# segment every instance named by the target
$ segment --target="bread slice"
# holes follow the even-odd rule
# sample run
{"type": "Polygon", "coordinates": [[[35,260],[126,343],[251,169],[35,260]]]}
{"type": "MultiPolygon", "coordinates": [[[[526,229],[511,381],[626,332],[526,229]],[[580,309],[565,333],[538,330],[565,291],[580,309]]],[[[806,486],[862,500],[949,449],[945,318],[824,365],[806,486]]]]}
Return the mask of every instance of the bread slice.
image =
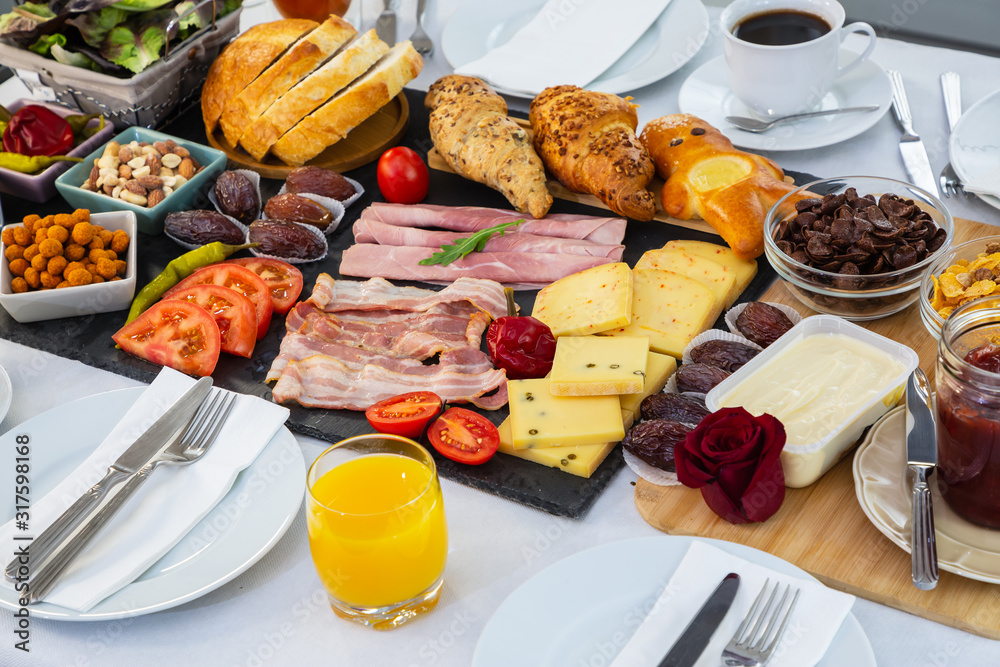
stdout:
{"type": "Polygon", "coordinates": [[[228,143],[235,147],[245,130],[276,100],[326,60],[357,34],[352,25],[335,15],[331,15],[321,25],[296,43],[229,102],[220,119],[220,124],[228,143]]]}
{"type": "Polygon", "coordinates": [[[248,85],[293,43],[305,34],[318,26],[317,22],[306,19],[286,19],[279,21],[253,26],[227,46],[211,65],[202,92],[202,109],[206,130],[209,134],[213,132],[224,110],[234,97],[248,85]]]}
{"type": "Polygon", "coordinates": [[[295,166],[300,166],[320,153],[327,147],[342,139],[355,127],[374,114],[401,92],[405,85],[419,74],[423,66],[423,60],[408,40],[396,45],[365,74],[340,93],[306,117],[278,140],[271,151],[285,163],[295,166]]]}
{"type": "Polygon", "coordinates": [[[350,43],[331,59],[275,101],[244,133],[240,140],[241,146],[259,162],[280,137],[303,118],[364,73],[389,50],[388,45],[377,37],[374,30],[370,30],[350,43]]]}

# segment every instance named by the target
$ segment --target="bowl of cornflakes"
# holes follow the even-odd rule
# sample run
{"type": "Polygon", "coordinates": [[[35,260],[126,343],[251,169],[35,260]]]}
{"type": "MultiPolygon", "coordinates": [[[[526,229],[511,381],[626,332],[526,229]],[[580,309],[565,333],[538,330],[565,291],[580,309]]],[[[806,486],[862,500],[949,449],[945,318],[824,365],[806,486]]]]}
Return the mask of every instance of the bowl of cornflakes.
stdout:
{"type": "Polygon", "coordinates": [[[939,338],[945,319],[960,305],[991,295],[1000,295],[1000,235],[978,238],[953,247],[940,254],[928,267],[921,280],[919,308],[922,322],[926,328],[935,338],[939,338]]]}

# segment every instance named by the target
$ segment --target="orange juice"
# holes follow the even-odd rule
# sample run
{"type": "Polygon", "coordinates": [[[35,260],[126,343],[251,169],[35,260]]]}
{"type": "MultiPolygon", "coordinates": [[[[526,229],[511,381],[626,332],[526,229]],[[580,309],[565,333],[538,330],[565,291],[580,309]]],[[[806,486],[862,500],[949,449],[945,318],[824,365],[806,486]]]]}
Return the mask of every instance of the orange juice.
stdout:
{"type": "Polygon", "coordinates": [[[307,520],[312,556],[323,585],[334,599],[351,607],[383,607],[413,599],[433,586],[442,577],[447,553],[447,530],[439,482],[431,469],[419,461],[398,454],[380,453],[347,460],[320,476],[311,487],[307,520]]]}

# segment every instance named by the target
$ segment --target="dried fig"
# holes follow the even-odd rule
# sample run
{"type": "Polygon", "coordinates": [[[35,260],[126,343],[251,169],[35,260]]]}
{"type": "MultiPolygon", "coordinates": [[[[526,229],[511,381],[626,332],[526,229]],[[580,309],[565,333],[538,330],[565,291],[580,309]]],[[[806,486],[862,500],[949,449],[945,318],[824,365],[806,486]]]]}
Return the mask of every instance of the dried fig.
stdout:
{"type": "Polygon", "coordinates": [[[297,222],[314,226],[322,230],[326,229],[333,220],[333,215],[329,210],[312,200],[299,195],[286,192],[270,198],[264,207],[264,212],[269,218],[297,222]]]}
{"type": "Polygon", "coordinates": [[[640,412],[643,420],[662,419],[686,423],[697,424],[704,417],[708,415],[709,411],[703,401],[695,397],[672,393],[658,393],[647,397],[640,403],[640,412]]]}
{"type": "Polygon", "coordinates": [[[316,166],[303,166],[291,170],[286,177],[286,192],[293,193],[311,193],[343,201],[355,194],[355,187],[337,172],[316,166]]]}
{"type": "Polygon", "coordinates": [[[642,422],[632,427],[622,440],[623,448],[647,463],[657,468],[670,472],[675,472],[674,449],[677,443],[681,442],[694,427],[683,423],[662,419],[656,419],[642,422]]]}
{"type": "Polygon", "coordinates": [[[264,254],[287,259],[314,260],[322,257],[328,252],[325,237],[314,229],[289,220],[256,220],[249,227],[249,241],[258,244],[257,250],[264,254]]]}
{"type": "Polygon", "coordinates": [[[691,350],[691,358],[695,362],[717,367],[730,372],[736,371],[757,355],[760,351],[740,342],[718,339],[713,339],[700,344],[691,350]]]}
{"type": "Polygon", "coordinates": [[[736,319],[735,326],[747,339],[765,348],[794,326],[792,322],[781,310],[763,302],[750,302],[736,319]]]}
{"type": "Polygon", "coordinates": [[[260,201],[258,191],[252,182],[243,174],[232,171],[223,171],[217,180],[214,187],[214,192],[221,211],[245,224],[249,224],[257,218],[260,207],[260,201]]]}
{"type": "Polygon", "coordinates": [[[188,243],[201,245],[217,241],[234,245],[243,243],[245,238],[244,231],[227,217],[215,211],[203,210],[174,212],[167,215],[165,221],[165,231],[177,239],[188,243]]]}

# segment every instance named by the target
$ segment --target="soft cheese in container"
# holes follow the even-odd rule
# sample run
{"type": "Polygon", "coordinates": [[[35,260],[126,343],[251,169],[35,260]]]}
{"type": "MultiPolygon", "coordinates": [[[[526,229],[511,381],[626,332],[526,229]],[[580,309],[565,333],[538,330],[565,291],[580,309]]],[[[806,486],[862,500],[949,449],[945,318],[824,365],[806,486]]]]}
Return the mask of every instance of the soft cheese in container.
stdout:
{"type": "Polygon", "coordinates": [[[786,428],[787,441],[781,457],[786,486],[797,488],[813,483],[836,463],[861,436],[864,430],[897,404],[902,396],[906,379],[918,364],[917,354],[911,349],[836,316],[818,315],[804,319],[761,353],[710,391],[705,402],[712,412],[723,407],[742,406],[754,415],[769,413],[780,419],[786,428]]]}

